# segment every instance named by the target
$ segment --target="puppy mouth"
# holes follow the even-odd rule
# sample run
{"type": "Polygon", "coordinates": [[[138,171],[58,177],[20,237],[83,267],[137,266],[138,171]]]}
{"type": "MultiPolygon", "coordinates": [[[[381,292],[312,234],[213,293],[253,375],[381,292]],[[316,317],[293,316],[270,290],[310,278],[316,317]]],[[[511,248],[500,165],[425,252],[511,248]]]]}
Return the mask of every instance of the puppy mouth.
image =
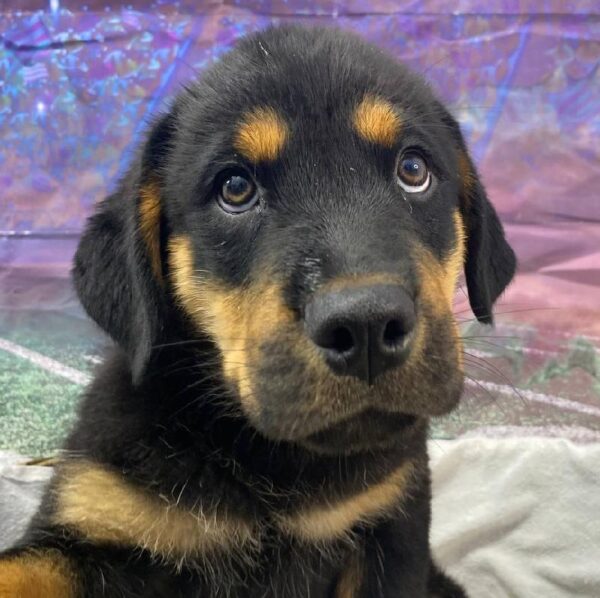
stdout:
{"type": "Polygon", "coordinates": [[[356,377],[337,375],[325,366],[309,345],[305,351],[304,337],[295,330],[288,336],[278,335],[260,344],[259,349],[246,373],[244,386],[231,379],[231,388],[251,425],[267,438],[276,441],[286,441],[322,452],[341,453],[373,449],[406,441],[413,428],[420,428],[418,423],[450,412],[460,400],[463,378],[451,326],[437,328],[428,322],[429,335],[424,336],[421,352],[428,358],[417,358],[381,373],[372,386],[356,377]],[[435,360],[435,368],[429,366],[427,361],[435,360]],[[298,343],[290,343],[289,338],[300,339],[298,343]]]}
{"type": "Polygon", "coordinates": [[[392,413],[368,409],[316,432],[312,433],[297,442],[305,447],[318,452],[330,454],[350,453],[387,448],[401,441],[412,428],[414,428],[419,418],[414,415],[399,413],[392,413]]]}

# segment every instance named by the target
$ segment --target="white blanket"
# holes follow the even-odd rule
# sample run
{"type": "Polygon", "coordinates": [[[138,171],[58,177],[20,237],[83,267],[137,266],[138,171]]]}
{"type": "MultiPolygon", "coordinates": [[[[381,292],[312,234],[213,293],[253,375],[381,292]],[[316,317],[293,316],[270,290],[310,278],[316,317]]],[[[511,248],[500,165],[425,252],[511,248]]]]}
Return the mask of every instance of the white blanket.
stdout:
{"type": "MultiPolygon", "coordinates": [[[[431,441],[430,446],[433,474],[433,513],[432,542],[438,561],[464,585],[472,598],[600,598],[600,444],[577,445],[567,440],[540,438],[514,438],[496,439],[476,437],[449,441],[431,441]]],[[[18,535],[37,505],[41,491],[52,471],[45,467],[20,467],[17,455],[0,455],[0,548],[8,546],[18,535]]]]}
{"type": "Polygon", "coordinates": [[[432,542],[438,561],[463,584],[473,598],[600,598],[600,444],[577,445],[567,440],[544,438],[516,438],[496,439],[477,438],[430,443],[433,472],[433,513],[432,542]]]}

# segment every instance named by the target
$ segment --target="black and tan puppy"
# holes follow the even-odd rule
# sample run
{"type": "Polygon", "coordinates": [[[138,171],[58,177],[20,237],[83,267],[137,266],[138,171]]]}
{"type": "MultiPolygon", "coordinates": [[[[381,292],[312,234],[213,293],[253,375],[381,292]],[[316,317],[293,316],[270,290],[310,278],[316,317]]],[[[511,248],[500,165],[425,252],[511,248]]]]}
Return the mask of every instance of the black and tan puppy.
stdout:
{"type": "Polygon", "coordinates": [[[451,309],[455,285],[464,266],[471,306],[480,320],[490,322],[492,305],[514,275],[515,259],[467,153],[457,124],[420,79],[377,49],[346,33],[285,27],[250,36],[178,97],[169,113],[158,120],[117,192],[101,203],[87,227],[75,259],[74,278],[81,301],[92,318],[113,337],[119,347],[97,374],[81,407],[79,421],[37,517],[20,545],[0,559],[0,596],[42,597],[337,598],[464,596],[464,592],[433,565],[429,550],[430,488],[426,442],[428,418],[449,412],[458,403],[463,383],[461,343],[451,309]]]}

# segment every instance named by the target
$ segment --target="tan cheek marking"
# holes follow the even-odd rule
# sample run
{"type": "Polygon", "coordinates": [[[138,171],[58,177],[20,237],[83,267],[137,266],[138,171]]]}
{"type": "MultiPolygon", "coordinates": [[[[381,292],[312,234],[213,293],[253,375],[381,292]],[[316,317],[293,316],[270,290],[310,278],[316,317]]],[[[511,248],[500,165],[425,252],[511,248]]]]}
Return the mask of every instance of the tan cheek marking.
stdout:
{"type": "Polygon", "coordinates": [[[77,582],[67,560],[56,551],[32,551],[0,561],[0,598],[71,598],[77,595],[77,582]]]}
{"type": "Polygon", "coordinates": [[[354,496],[340,500],[336,503],[306,508],[295,514],[282,516],[278,519],[280,528],[287,533],[307,542],[316,542],[327,541],[345,536],[358,524],[370,522],[399,507],[399,503],[405,495],[414,467],[412,463],[407,462],[392,473],[385,480],[354,496]]]}
{"type": "Polygon", "coordinates": [[[358,106],[353,115],[353,125],[358,134],[364,139],[369,142],[379,144],[387,147],[391,147],[395,144],[402,125],[402,120],[396,110],[391,103],[384,99],[372,96],[367,96],[358,106]]]}
{"type": "Polygon", "coordinates": [[[462,218],[458,210],[454,210],[453,216],[455,235],[455,243],[454,247],[446,258],[440,262],[426,247],[420,247],[416,253],[416,263],[419,271],[421,284],[421,294],[437,316],[451,315],[456,287],[464,263],[466,235],[462,218]]]}
{"type": "Polygon", "coordinates": [[[139,225],[141,234],[146,246],[149,258],[153,272],[158,281],[162,281],[162,267],[160,253],[159,227],[161,210],[159,189],[157,183],[153,183],[142,188],[140,192],[139,215],[140,220],[139,225]]]}
{"type": "Polygon", "coordinates": [[[66,463],[59,473],[60,477],[56,491],[56,511],[53,519],[55,524],[73,528],[91,542],[106,542],[132,547],[144,548],[157,556],[182,562],[189,557],[196,557],[217,549],[229,549],[251,541],[253,534],[252,527],[245,521],[204,511],[200,508],[196,511],[185,510],[163,497],[155,496],[129,483],[116,473],[95,464],[83,462],[66,463]]]}
{"type": "Polygon", "coordinates": [[[456,286],[464,264],[466,235],[463,220],[458,210],[455,210],[453,214],[455,233],[455,245],[447,257],[441,262],[435,258],[431,252],[423,247],[418,250],[416,259],[421,285],[420,291],[421,299],[428,307],[435,318],[444,319],[450,322],[457,344],[459,365],[462,369],[463,359],[463,354],[460,348],[460,335],[457,323],[453,315],[453,305],[456,286]]]}
{"type": "Polygon", "coordinates": [[[234,138],[234,148],[253,163],[259,163],[265,161],[273,161],[279,156],[286,142],[288,135],[288,128],[285,122],[271,107],[259,107],[247,114],[239,126],[234,138]]]}
{"type": "MultiPolygon", "coordinates": [[[[446,291],[447,295],[452,297],[450,300],[453,304],[454,295],[459,278],[463,269],[466,256],[466,243],[467,235],[464,221],[458,209],[456,209],[453,214],[456,240],[454,248],[450,255],[445,262],[445,269],[447,273],[447,287],[446,291]]],[[[457,343],[459,367],[462,369],[464,365],[464,354],[462,348],[462,339],[457,321],[453,315],[451,315],[451,321],[457,343]]],[[[452,312],[452,305],[450,309],[452,312]]]]}
{"type": "Polygon", "coordinates": [[[447,291],[448,285],[445,280],[445,273],[441,263],[435,258],[431,252],[422,246],[417,252],[417,258],[415,261],[419,272],[420,288],[420,300],[427,305],[433,315],[437,318],[446,317],[450,312],[452,303],[452,299],[447,296],[447,291]]]}
{"type": "Polygon", "coordinates": [[[294,320],[293,313],[283,305],[280,286],[268,280],[259,282],[243,288],[228,288],[222,284],[194,274],[194,263],[191,242],[187,237],[175,237],[169,241],[169,256],[176,296],[186,311],[201,331],[210,335],[222,352],[224,375],[237,384],[245,408],[251,413],[257,414],[260,406],[253,396],[251,377],[252,365],[261,344],[294,320]]]}
{"type": "Polygon", "coordinates": [[[364,564],[362,551],[357,551],[351,558],[342,572],[339,577],[335,591],[334,598],[359,598],[364,575],[364,564]]]}
{"type": "Polygon", "coordinates": [[[453,302],[457,284],[464,266],[466,242],[466,233],[463,219],[458,209],[453,212],[453,219],[455,235],[455,245],[448,257],[444,260],[443,265],[445,272],[445,294],[449,299],[451,306],[453,302]]]}

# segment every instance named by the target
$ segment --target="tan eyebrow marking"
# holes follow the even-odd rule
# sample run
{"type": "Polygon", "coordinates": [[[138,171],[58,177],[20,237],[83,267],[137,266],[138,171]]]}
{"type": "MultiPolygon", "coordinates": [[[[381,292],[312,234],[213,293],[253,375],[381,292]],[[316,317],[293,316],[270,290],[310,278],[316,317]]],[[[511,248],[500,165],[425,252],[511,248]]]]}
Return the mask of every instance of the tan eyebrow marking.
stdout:
{"type": "Polygon", "coordinates": [[[389,101],[372,95],[367,95],[357,107],[354,112],[352,121],[355,129],[360,136],[367,141],[388,147],[393,146],[396,141],[402,125],[402,120],[396,109],[389,101]]]}
{"type": "Polygon", "coordinates": [[[286,142],[289,133],[287,125],[281,116],[271,107],[258,107],[246,114],[236,132],[234,140],[234,148],[253,163],[275,160],[280,154],[286,142]]]}

